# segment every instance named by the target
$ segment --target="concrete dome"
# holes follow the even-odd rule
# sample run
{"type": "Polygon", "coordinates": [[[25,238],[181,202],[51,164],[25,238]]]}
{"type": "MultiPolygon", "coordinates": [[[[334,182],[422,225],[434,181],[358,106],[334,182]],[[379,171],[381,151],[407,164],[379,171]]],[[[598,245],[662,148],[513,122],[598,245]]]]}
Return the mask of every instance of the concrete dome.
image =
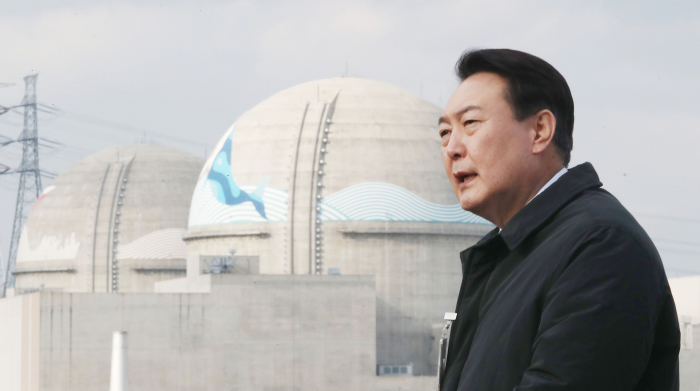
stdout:
{"type": "MultiPolygon", "coordinates": [[[[411,223],[469,223],[486,224],[484,220],[460,209],[445,174],[440,155],[440,142],[436,123],[442,109],[407,91],[385,83],[359,78],[334,78],[305,83],[276,94],[242,115],[224,136],[205,164],[196,187],[189,219],[189,237],[193,240],[237,233],[257,233],[261,236],[270,235],[287,239],[272,242],[260,256],[261,272],[278,274],[316,272],[314,235],[308,235],[327,222],[359,223],[380,221],[411,223]],[[311,253],[301,242],[313,243],[311,253]]],[[[322,261],[320,272],[333,266],[322,261]]],[[[424,229],[441,229],[428,224],[424,229]]],[[[205,248],[200,253],[211,252],[205,248]]]]}
{"type": "Polygon", "coordinates": [[[19,290],[36,288],[44,283],[45,288],[75,292],[124,292],[153,291],[153,282],[184,275],[187,249],[182,237],[187,225],[187,217],[193,189],[204,161],[188,153],[169,147],[154,145],[131,145],[107,149],[85,158],[58,175],[46,189],[31,211],[24,228],[18,249],[15,286],[19,290]]]}
{"type": "MultiPolygon", "coordinates": [[[[440,108],[403,89],[381,82],[357,78],[334,78],[305,83],[277,93],[242,115],[223,137],[203,168],[193,197],[186,240],[190,256],[221,256],[236,248],[236,255],[259,257],[261,274],[374,274],[377,279],[377,359],[379,365],[414,365],[413,374],[433,374],[431,327],[433,323],[442,321],[443,312],[453,310],[461,276],[458,253],[493,227],[485,221],[461,209],[446,176],[441,158],[437,121],[441,112],[440,108]]],[[[200,259],[200,270],[206,263],[200,259]]]]}

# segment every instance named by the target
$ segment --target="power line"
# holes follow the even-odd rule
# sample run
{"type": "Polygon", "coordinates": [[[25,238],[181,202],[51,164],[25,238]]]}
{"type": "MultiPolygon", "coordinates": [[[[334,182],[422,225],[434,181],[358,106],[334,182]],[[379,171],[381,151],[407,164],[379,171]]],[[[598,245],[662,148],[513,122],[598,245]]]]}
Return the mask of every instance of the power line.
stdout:
{"type": "Polygon", "coordinates": [[[162,102],[166,102],[172,106],[178,107],[182,106],[182,102],[176,99],[172,99],[170,95],[152,94],[145,94],[139,91],[138,93],[132,90],[123,90],[104,85],[99,84],[92,82],[88,83],[76,81],[62,81],[51,80],[42,82],[56,86],[64,91],[71,90],[83,96],[86,91],[93,95],[97,89],[100,94],[121,99],[127,96],[130,101],[137,100],[146,103],[151,104],[155,101],[162,102]]]}
{"type": "Polygon", "coordinates": [[[677,272],[695,275],[700,275],[700,270],[691,270],[674,268],[664,267],[664,268],[666,271],[677,272]]]}
{"type": "Polygon", "coordinates": [[[700,224],[700,219],[696,219],[680,217],[675,216],[661,215],[646,213],[632,213],[636,216],[642,216],[652,218],[667,220],[671,221],[675,221],[691,223],[700,224]]]}
{"type": "Polygon", "coordinates": [[[0,115],[4,114],[14,109],[26,106],[25,104],[21,104],[19,105],[8,107],[0,106],[0,115]]]}
{"type": "Polygon", "coordinates": [[[700,251],[696,250],[695,251],[691,250],[687,250],[673,249],[666,247],[660,249],[661,252],[669,252],[681,254],[694,255],[699,255],[700,251]]]}
{"type": "Polygon", "coordinates": [[[91,130],[82,129],[80,126],[68,125],[59,122],[51,123],[51,127],[54,128],[60,129],[61,132],[65,132],[83,135],[95,139],[110,143],[111,146],[114,143],[123,143],[126,139],[123,134],[115,134],[115,132],[110,132],[110,134],[99,133],[91,130]]]}
{"type": "MultiPolygon", "coordinates": [[[[189,146],[199,146],[206,150],[210,145],[186,139],[148,130],[98,118],[70,112],[64,110],[40,103],[37,109],[38,111],[55,115],[51,122],[52,126],[56,126],[60,127],[62,131],[85,134],[89,137],[112,142],[121,142],[119,137],[106,137],[98,135],[94,130],[84,131],[79,128],[68,126],[54,122],[59,118],[63,117],[69,119],[89,124],[96,124],[105,129],[117,130],[122,133],[137,135],[139,139],[134,142],[143,142],[148,137],[153,144],[154,138],[167,140],[189,146]]],[[[78,150],[88,153],[93,153],[96,151],[88,150],[83,148],[72,146],[71,149],[78,150]]],[[[4,145],[13,143],[9,139],[5,141],[0,141],[0,147],[4,145]]],[[[110,135],[115,136],[114,132],[110,131],[110,135]]],[[[48,145],[39,144],[44,147],[49,147],[48,145]]],[[[16,111],[11,111],[16,114],[21,114],[16,111]]],[[[53,154],[55,156],[60,158],[60,156],[53,154]]],[[[53,155],[49,152],[48,156],[53,155]]]]}
{"type": "Polygon", "coordinates": [[[187,145],[194,145],[203,147],[207,147],[209,145],[200,142],[156,132],[146,129],[99,118],[71,112],[49,106],[42,104],[38,104],[43,107],[62,113],[66,118],[74,120],[114,129],[140,136],[144,136],[147,135],[152,138],[159,138],[187,145]]]}
{"type": "MultiPolygon", "coordinates": [[[[66,118],[71,120],[100,126],[104,128],[116,130],[138,136],[140,138],[149,138],[162,139],[188,146],[192,145],[207,148],[209,145],[192,140],[169,135],[162,133],[113,121],[67,111],[62,109],[39,103],[38,105],[49,110],[37,108],[38,111],[44,112],[66,118]]],[[[9,109],[11,109],[22,106],[17,106],[9,109]]],[[[12,111],[18,114],[16,111],[12,111]]]]}
{"type": "Polygon", "coordinates": [[[675,244],[682,245],[696,246],[700,246],[700,243],[696,242],[673,240],[663,239],[653,238],[651,239],[655,242],[662,242],[675,244]]]}

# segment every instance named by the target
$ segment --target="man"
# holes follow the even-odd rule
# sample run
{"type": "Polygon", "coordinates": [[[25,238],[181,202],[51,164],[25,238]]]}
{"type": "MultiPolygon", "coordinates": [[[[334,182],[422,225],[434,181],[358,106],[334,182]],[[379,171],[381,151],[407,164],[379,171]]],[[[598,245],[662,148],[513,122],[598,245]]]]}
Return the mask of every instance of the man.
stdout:
{"type": "Polygon", "coordinates": [[[568,390],[604,391],[678,389],[678,359],[680,336],[675,306],[660,258],[651,240],[627,210],[602,185],[589,162],[567,170],[573,143],[574,103],[564,77],[544,60],[522,52],[502,49],[465,52],[455,67],[462,81],[451,97],[439,122],[444,166],[462,208],[492,221],[497,227],[475,245],[461,253],[463,279],[453,324],[442,391],[568,390]]]}

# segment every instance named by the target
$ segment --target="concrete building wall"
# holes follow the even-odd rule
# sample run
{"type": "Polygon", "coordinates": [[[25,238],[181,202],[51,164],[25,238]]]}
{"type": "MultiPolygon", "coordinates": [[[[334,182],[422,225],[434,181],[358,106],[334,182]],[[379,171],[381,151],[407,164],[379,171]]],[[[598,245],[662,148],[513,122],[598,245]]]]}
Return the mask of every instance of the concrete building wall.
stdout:
{"type": "MultiPolygon", "coordinates": [[[[439,232],[433,223],[361,222],[329,222],[324,225],[325,245],[325,267],[337,269],[342,275],[365,275],[376,276],[377,363],[381,365],[402,365],[413,364],[415,375],[431,375],[436,373],[436,365],[429,355],[434,343],[432,337],[432,324],[442,321],[445,312],[452,312],[455,307],[461,281],[461,264],[458,253],[476,243],[491,227],[465,224],[439,224],[439,232]]],[[[194,254],[227,254],[230,248],[236,248],[239,255],[261,254],[274,251],[276,240],[272,224],[246,224],[248,229],[268,232],[273,234],[261,235],[217,237],[189,242],[194,254]]],[[[264,269],[261,263],[261,272],[271,272],[264,269]]]]}
{"type": "Polygon", "coordinates": [[[385,223],[365,222],[360,223],[330,222],[325,224],[326,246],[330,251],[325,261],[326,267],[336,267],[341,273],[377,275],[377,363],[381,365],[402,365],[413,364],[413,375],[432,375],[436,373],[436,360],[431,360],[430,352],[436,342],[432,339],[432,324],[442,322],[445,313],[454,311],[462,277],[459,252],[476,243],[488,228],[463,224],[442,224],[442,232],[436,233],[430,223],[385,223]]]}
{"type": "Polygon", "coordinates": [[[0,390],[7,391],[36,391],[40,390],[39,382],[40,374],[40,293],[0,299],[0,390]]]}
{"type": "Polygon", "coordinates": [[[679,356],[680,391],[695,391],[700,390],[700,325],[685,327],[682,323],[682,338],[685,343],[682,343],[682,347],[679,356]],[[689,346],[688,342],[692,343],[689,346]]]}
{"type": "Polygon", "coordinates": [[[668,280],[670,285],[676,306],[681,334],[681,350],[679,356],[680,391],[697,391],[700,387],[700,276],[692,276],[688,277],[674,278],[668,280]]]}
{"type": "Polygon", "coordinates": [[[437,385],[437,376],[412,376],[408,377],[404,376],[384,376],[376,378],[375,391],[407,391],[412,390],[419,391],[432,391],[436,389],[437,385]]]}
{"type": "Polygon", "coordinates": [[[211,294],[133,294],[41,293],[41,390],[105,390],[109,383],[111,333],[117,330],[127,331],[129,340],[128,363],[129,386],[131,391],[180,390],[304,390],[302,391],[374,389],[375,373],[375,293],[373,277],[332,276],[209,275],[211,294]]]}
{"type": "Polygon", "coordinates": [[[686,317],[691,318],[693,324],[700,324],[700,276],[692,276],[688,277],[674,278],[668,280],[673,296],[679,318],[686,317]]]}

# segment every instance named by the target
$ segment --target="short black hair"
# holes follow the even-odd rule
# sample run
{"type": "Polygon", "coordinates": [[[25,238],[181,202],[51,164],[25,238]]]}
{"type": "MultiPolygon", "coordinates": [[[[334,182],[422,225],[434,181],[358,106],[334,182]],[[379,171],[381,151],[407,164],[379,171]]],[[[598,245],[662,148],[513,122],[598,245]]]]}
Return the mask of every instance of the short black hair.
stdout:
{"type": "Polygon", "coordinates": [[[482,49],[465,51],[456,64],[455,69],[457,76],[463,81],[473,74],[483,72],[494,73],[506,79],[508,86],[505,96],[510,105],[516,120],[521,121],[543,109],[548,109],[553,113],[556,119],[556,126],[553,140],[564,162],[564,166],[568,167],[571,151],[573,147],[574,103],[568,84],[562,75],[550,64],[538,57],[524,52],[508,49],[482,49]]]}

